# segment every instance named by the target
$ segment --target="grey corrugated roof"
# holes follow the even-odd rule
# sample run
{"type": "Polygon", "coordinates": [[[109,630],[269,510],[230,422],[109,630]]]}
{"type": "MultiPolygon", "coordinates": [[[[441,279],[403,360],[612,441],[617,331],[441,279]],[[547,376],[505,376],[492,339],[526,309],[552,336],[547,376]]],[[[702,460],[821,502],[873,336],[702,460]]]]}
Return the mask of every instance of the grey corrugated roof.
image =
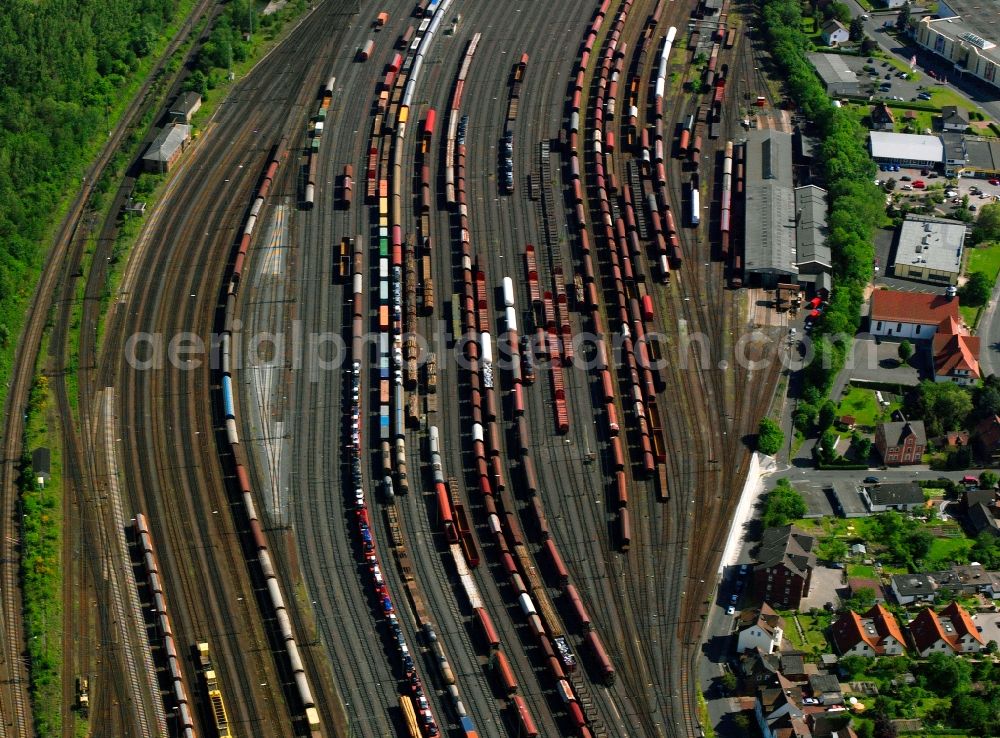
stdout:
{"type": "Polygon", "coordinates": [[[795,202],[798,223],[796,229],[797,264],[801,265],[810,262],[815,262],[831,267],[831,250],[826,244],[827,218],[826,190],[812,185],[795,188],[795,202]]]}
{"type": "Polygon", "coordinates": [[[920,504],[924,502],[924,496],[922,488],[913,483],[896,483],[892,484],[884,484],[868,489],[869,495],[874,505],[920,504]]]}
{"type": "Polygon", "coordinates": [[[848,66],[840,54],[809,53],[807,57],[825,84],[830,85],[859,84],[858,74],[848,66]]]}
{"type": "Polygon", "coordinates": [[[149,160],[165,162],[170,160],[178,148],[182,147],[185,141],[189,139],[191,126],[182,124],[172,124],[163,129],[150,146],[143,158],[149,160]]]}
{"type": "Polygon", "coordinates": [[[795,264],[795,204],[792,186],[792,134],[771,130],[750,130],[746,143],[745,224],[746,271],[781,272],[792,275],[798,274],[795,264]]]}
{"type": "Polygon", "coordinates": [[[901,596],[915,596],[933,594],[936,588],[935,584],[931,578],[925,574],[918,573],[914,574],[906,574],[892,575],[891,579],[894,587],[901,596]]]}

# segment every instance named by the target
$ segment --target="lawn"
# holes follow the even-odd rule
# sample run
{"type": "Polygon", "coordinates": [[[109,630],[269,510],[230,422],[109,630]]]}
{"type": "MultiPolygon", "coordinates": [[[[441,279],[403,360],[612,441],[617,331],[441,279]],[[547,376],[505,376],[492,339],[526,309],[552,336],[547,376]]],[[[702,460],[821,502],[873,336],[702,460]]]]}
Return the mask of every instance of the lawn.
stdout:
{"type": "Polygon", "coordinates": [[[967,113],[971,109],[968,102],[949,87],[935,84],[929,87],[928,91],[931,95],[931,103],[940,108],[949,105],[954,105],[964,109],[967,113]]]}
{"type": "Polygon", "coordinates": [[[1000,245],[996,244],[966,249],[967,257],[966,272],[969,273],[977,271],[983,272],[994,281],[1000,271],[1000,245]]]}
{"type": "Polygon", "coordinates": [[[802,18],[802,32],[808,35],[812,35],[818,32],[817,24],[815,18],[806,16],[802,18]]]}
{"type": "Polygon", "coordinates": [[[793,647],[807,654],[819,654],[828,650],[829,646],[824,632],[829,626],[832,620],[832,614],[823,612],[817,616],[789,611],[780,613],[785,621],[784,637],[792,643],[793,647]],[[801,627],[805,638],[801,636],[795,624],[796,619],[801,627]]]}
{"type": "Polygon", "coordinates": [[[947,569],[958,560],[968,561],[968,553],[974,542],[966,537],[962,536],[954,538],[935,538],[924,564],[927,570],[933,571],[947,569]]]}
{"type": "Polygon", "coordinates": [[[896,132],[907,132],[921,134],[926,130],[933,130],[933,118],[935,114],[929,111],[925,111],[905,109],[900,107],[890,106],[893,111],[896,120],[895,127],[896,132]],[[910,119],[905,116],[911,112],[915,114],[915,118],[910,119]]]}
{"type": "Polygon", "coordinates": [[[863,578],[872,579],[876,578],[876,575],[874,567],[870,565],[848,564],[847,569],[847,575],[851,578],[863,578]]]}
{"type": "Polygon", "coordinates": [[[853,386],[850,386],[846,395],[843,396],[837,409],[837,416],[848,415],[854,416],[857,427],[873,427],[879,422],[890,415],[892,411],[900,406],[898,402],[894,402],[884,409],[879,407],[874,391],[853,386]]]}

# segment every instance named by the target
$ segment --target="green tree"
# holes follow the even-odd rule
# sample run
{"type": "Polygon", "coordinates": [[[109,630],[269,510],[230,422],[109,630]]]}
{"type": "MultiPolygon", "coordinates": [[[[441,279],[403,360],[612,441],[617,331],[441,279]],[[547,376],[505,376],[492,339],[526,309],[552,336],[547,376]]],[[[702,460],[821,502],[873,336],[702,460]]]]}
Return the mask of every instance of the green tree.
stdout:
{"type": "Polygon", "coordinates": [[[978,244],[984,242],[993,242],[1000,241],[1000,203],[991,203],[983,206],[980,211],[971,235],[973,243],[978,244]]]}
{"type": "Polygon", "coordinates": [[[817,444],[821,458],[824,463],[833,463],[838,457],[836,446],[838,435],[832,428],[828,428],[821,435],[817,444]]]}
{"type": "Polygon", "coordinates": [[[1000,475],[990,470],[984,470],[979,477],[980,486],[985,489],[994,489],[1000,481],[1000,475]]]}
{"type": "Polygon", "coordinates": [[[782,448],[784,441],[784,435],[779,425],[769,418],[766,417],[761,419],[758,429],[757,444],[757,450],[764,454],[771,456],[775,455],[782,448]]]}
{"type": "Polygon", "coordinates": [[[875,51],[878,47],[877,43],[872,39],[866,35],[862,38],[860,50],[862,54],[870,54],[875,51]]]}
{"type": "Polygon", "coordinates": [[[787,479],[783,478],[778,480],[775,487],[767,496],[762,520],[764,527],[778,527],[789,524],[792,520],[802,518],[806,512],[806,506],[802,497],[791,485],[787,479]]]}
{"type": "Polygon", "coordinates": [[[960,298],[963,304],[975,307],[984,305],[988,300],[992,291],[993,283],[989,276],[982,272],[978,271],[970,273],[967,281],[960,291],[960,298]]]}
{"type": "Polygon", "coordinates": [[[818,429],[822,431],[832,426],[836,418],[836,405],[830,400],[826,400],[819,410],[817,424],[818,429]]]}
{"type": "Polygon", "coordinates": [[[863,675],[871,663],[870,659],[860,656],[852,654],[844,657],[839,661],[839,665],[846,673],[850,679],[855,679],[863,675]]]}
{"type": "Polygon", "coordinates": [[[833,2],[828,5],[824,11],[825,14],[828,14],[828,18],[836,19],[837,20],[844,24],[848,24],[851,19],[851,12],[850,7],[843,3],[839,2],[833,2]]]}
{"type": "Polygon", "coordinates": [[[901,362],[906,364],[913,355],[914,351],[913,346],[908,340],[904,339],[898,346],[898,355],[901,362]]]}
{"type": "Polygon", "coordinates": [[[855,456],[860,462],[866,462],[870,457],[872,452],[873,444],[872,440],[867,437],[858,435],[852,442],[855,456]]]}
{"type": "Polygon", "coordinates": [[[915,392],[908,396],[906,404],[911,416],[923,418],[928,435],[932,437],[942,435],[944,432],[963,428],[972,410],[971,393],[966,389],[956,384],[923,381],[915,392]]]}
{"type": "Polygon", "coordinates": [[[727,670],[724,673],[721,678],[722,685],[727,693],[732,693],[736,690],[738,682],[737,678],[732,672],[727,670]]]}
{"type": "Polygon", "coordinates": [[[845,560],[849,554],[847,544],[839,538],[832,537],[822,541],[817,548],[817,555],[824,560],[834,562],[840,562],[845,560]]]}
{"type": "Polygon", "coordinates": [[[909,2],[905,2],[896,18],[896,28],[900,33],[905,32],[909,25],[911,14],[911,6],[909,2]]]}
{"type": "Polygon", "coordinates": [[[1000,414],[1000,378],[993,375],[988,375],[984,380],[982,385],[974,390],[973,395],[973,401],[975,416],[980,419],[987,418],[1000,414]]]}
{"type": "Polygon", "coordinates": [[[875,604],[876,598],[874,589],[867,587],[860,587],[846,600],[845,605],[847,608],[856,612],[863,612],[868,610],[875,604]]]}
{"type": "Polygon", "coordinates": [[[891,177],[885,181],[884,186],[887,191],[894,191],[897,185],[897,181],[891,177]]]}
{"type": "Polygon", "coordinates": [[[958,692],[967,690],[970,684],[971,666],[963,659],[954,657],[953,655],[936,652],[927,657],[922,669],[927,688],[940,696],[955,696],[958,692]]]}
{"type": "Polygon", "coordinates": [[[864,21],[860,15],[855,17],[851,20],[849,28],[850,40],[856,43],[860,42],[864,36],[864,21]]]}

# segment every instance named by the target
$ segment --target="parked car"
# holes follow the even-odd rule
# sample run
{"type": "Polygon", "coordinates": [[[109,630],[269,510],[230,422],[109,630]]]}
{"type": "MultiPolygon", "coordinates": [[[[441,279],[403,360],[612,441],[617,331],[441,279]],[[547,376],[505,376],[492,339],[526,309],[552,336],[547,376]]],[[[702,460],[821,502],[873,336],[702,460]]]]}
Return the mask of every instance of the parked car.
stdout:
{"type": "Polygon", "coordinates": [[[1000,179],[993,178],[988,180],[990,184],[995,186],[1000,185],[1000,179]]]}
{"type": "Polygon", "coordinates": [[[732,594],[730,598],[730,603],[734,605],[738,600],[738,595],[736,594],[732,594]]]}
{"type": "Polygon", "coordinates": [[[913,184],[914,188],[918,189],[922,189],[926,186],[923,180],[917,180],[913,182],[913,184]]]}
{"type": "Polygon", "coordinates": [[[921,175],[926,176],[930,173],[930,170],[926,168],[922,168],[920,171],[921,175]]]}
{"type": "Polygon", "coordinates": [[[902,181],[907,182],[911,181],[912,178],[908,175],[904,175],[900,177],[901,182],[902,181]]]}
{"type": "Polygon", "coordinates": [[[972,212],[974,212],[977,210],[977,206],[973,204],[970,204],[969,206],[969,210],[972,212]]]}
{"type": "Polygon", "coordinates": [[[866,484],[880,484],[880,478],[876,476],[869,476],[864,478],[863,482],[866,484]]]}
{"type": "Polygon", "coordinates": [[[901,188],[902,190],[907,191],[911,191],[915,188],[910,184],[904,184],[901,188]]]}
{"type": "Polygon", "coordinates": [[[734,616],[735,614],[735,607],[731,605],[727,608],[726,612],[727,616],[734,616]]]}

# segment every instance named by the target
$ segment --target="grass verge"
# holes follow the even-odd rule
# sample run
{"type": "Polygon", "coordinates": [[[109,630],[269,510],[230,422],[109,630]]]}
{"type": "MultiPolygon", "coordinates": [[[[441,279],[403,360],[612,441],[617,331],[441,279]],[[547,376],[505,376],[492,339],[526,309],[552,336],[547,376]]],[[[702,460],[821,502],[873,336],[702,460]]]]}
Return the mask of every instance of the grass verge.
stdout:
{"type": "Polygon", "coordinates": [[[31,390],[25,425],[23,471],[19,481],[21,530],[21,575],[26,639],[34,725],[38,735],[50,736],[60,734],[62,727],[62,607],[61,593],[62,571],[61,548],[62,533],[61,480],[62,462],[57,433],[49,428],[55,402],[44,375],[38,375],[31,390]],[[31,461],[31,450],[43,446],[50,449],[50,478],[44,486],[38,483],[31,461]]]}
{"type": "Polygon", "coordinates": [[[700,689],[698,689],[697,696],[699,719],[705,738],[715,738],[715,731],[711,721],[706,700],[700,689]]]}

